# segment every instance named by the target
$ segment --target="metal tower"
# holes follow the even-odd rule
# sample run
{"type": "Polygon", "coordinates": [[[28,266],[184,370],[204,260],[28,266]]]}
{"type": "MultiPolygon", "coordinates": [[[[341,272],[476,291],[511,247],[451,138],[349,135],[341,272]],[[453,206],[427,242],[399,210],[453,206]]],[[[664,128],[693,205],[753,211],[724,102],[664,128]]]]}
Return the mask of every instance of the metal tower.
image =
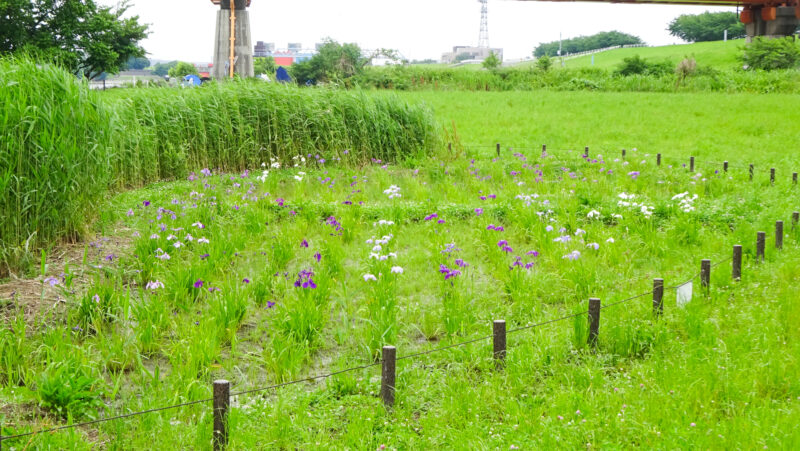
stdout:
{"type": "Polygon", "coordinates": [[[488,0],[478,0],[481,4],[481,21],[478,48],[489,48],[488,23],[488,0]]]}

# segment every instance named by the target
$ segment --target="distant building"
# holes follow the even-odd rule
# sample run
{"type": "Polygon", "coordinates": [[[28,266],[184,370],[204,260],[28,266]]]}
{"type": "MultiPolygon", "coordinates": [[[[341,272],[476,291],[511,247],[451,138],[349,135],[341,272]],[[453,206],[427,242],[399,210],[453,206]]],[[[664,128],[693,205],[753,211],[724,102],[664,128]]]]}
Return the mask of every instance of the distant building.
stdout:
{"type": "Polygon", "coordinates": [[[254,47],[254,57],[266,57],[275,50],[275,43],[266,43],[262,41],[258,41],[254,47]]]}
{"type": "Polygon", "coordinates": [[[213,70],[213,63],[195,63],[194,65],[198,73],[200,79],[211,79],[211,73],[213,70]]]}
{"type": "Polygon", "coordinates": [[[487,58],[491,52],[494,52],[501,61],[503,60],[503,48],[489,48],[466,46],[454,46],[452,52],[447,52],[442,55],[442,63],[451,64],[466,60],[479,60],[481,61],[487,58]]]}
{"type": "Polygon", "coordinates": [[[304,49],[301,43],[289,43],[287,49],[276,49],[274,43],[266,43],[262,41],[258,41],[254,48],[254,57],[265,57],[269,56],[273,57],[277,65],[285,67],[311,59],[317,52],[321,44],[316,44],[315,50],[309,49],[304,49]]]}

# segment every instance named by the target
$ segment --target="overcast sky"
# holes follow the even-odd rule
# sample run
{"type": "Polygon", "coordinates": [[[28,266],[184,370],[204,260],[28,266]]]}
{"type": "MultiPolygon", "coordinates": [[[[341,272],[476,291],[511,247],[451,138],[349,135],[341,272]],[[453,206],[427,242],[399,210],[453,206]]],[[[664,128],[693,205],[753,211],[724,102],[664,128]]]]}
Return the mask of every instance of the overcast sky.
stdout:
{"type": "MultiPolygon", "coordinates": [[[[454,45],[477,45],[480,22],[480,2],[473,0],[252,0],[250,15],[253,45],[257,41],[274,42],[278,48],[285,48],[288,42],[299,42],[309,48],[327,36],[341,42],[356,42],[364,49],[387,48],[397,49],[408,59],[439,58],[454,45]]],[[[636,35],[652,45],[680,43],[665,30],[669,22],[680,14],[696,14],[705,11],[735,11],[735,8],[720,8],[671,5],[636,5],[585,3],[562,3],[504,0],[489,0],[489,30],[490,46],[504,48],[506,60],[529,56],[538,43],[558,40],[560,32],[565,38],[605,31],[616,30],[636,35]]],[[[139,15],[141,22],[150,24],[151,35],[142,43],[151,58],[197,62],[211,62],[213,52],[216,8],[209,0],[131,0],[130,14],[139,15]]],[[[116,0],[99,0],[107,4],[117,4],[116,0]]]]}

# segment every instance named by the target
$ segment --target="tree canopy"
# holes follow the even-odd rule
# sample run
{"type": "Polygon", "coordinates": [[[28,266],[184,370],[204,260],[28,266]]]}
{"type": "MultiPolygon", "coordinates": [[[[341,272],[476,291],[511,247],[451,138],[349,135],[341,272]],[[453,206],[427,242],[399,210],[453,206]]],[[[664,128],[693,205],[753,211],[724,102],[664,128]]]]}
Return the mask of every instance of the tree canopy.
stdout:
{"type": "Polygon", "coordinates": [[[122,18],[129,6],[126,0],[115,7],[97,5],[95,0],[0,0],[0,54],[23,52],[31,54],[41,60],[56,63],[78,75],[96,79],[103,72],[116,73],[125,66],[131,57],[142,57],[146,53],[138,43],[147,36],[147,25],[140,24],[138,16],[122,18]]]}
{"type": "Polygon", "coordinates": [[[732,12],[719,12],[715,13],[706,12],[696,15],[682,15],[674,19],[668,26],[668,31],[673,35],[685,41],[692,42],[718,41],[724,39],[724,32],[728,29],[728,38],[733,39],[742,38],[746,36],[745,27],[740,21],[736,13],[732,12]]]}
{"type": "Polygon", "coordinates": [[[153,66],[153,73],[158,76],[164,76],[168,75],[170,69],[174,68],[178,64],[178,60],[165,63],[158,63],[153,66]]]}
{"type": "Polygon", "coordinates": [[[299,83],[304,84],[309,82],[314,83],[335,81],[351,77],[362,72],[364,67],[369,63],[370,59],[363,56],[360,48],[357,44],[351,43],[340,44],[332,39],[326,39],[313,57],[308,60],[293,65],[291,69],[292,76],[299,83]]]}
{"type": "Polygon", "coordinates": [[[141,70],[146,68],[150,66],[150,60],[144,57],[135,57],[131,56],[125,64],[125,69],[141,70]]]}
{"type": "Polygon", "coordinates": [[[172,78],[177,78],[181,79],[187,75],[198,75],[198,71],[194,65],[190,63],[181,61],[176,63],[175,65],[168,70],[168,75],[172,78]]]}
{"type": "MultiPolygon", "coordinates": [[[[643,44],[643,41],[638,37],[617,31],[611,31],[598,33],[590,36],[583,36],[567,39],[560,41],[562,49],[562,54],[576,53],[621,45],[628,45],[643,44]]],[[[549,56],[558,56],[559,41],[538,44],[533,53],[536,58],[546,55],[549,56]]]]}

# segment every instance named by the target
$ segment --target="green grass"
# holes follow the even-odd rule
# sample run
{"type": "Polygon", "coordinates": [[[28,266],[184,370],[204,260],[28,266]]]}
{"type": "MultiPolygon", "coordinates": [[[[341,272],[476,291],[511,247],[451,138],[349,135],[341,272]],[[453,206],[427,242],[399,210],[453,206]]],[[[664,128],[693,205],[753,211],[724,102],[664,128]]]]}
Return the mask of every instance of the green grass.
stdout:
{"type": "MultiPolygon", "coordinates": [[[[744,40],[730,40],[726,42],[722,41],[652,47],[628,48],[610,50],[594,54],[594,65],[592,65],[592,55],[588,55],[566,59],[565,68],[574,68],[593,67],[614,70],[621,64],[623,59],[637,55],[649,60],[660,61],[666,60],[675,65],[685,58],[694,58],[699,66],[710,67],[719,70],[732,70],[741,68],[739,57],[745,44],[744,40]]],[[[553,60],[555,69],[559,66],[558,58],[553,60]]]]}
{"type": "Polygon", "coordinates": [[[503,147],[527,147],[540,148],[543,143],[551,149],[582,149],[586,146],[605,155],[618,155],[622,148],[636,148],[645,153],[661,153],[686,159],[690,156],[717,161],[728,159],[743,164],[755,163],[761,168],[773,163],[784,176],[797,156],[794,143],[800,142],[800,130],[787,124],[800,122],[800,111],[789,106],[800,102],[800,95],[759,95],[704,93],[680,94],[635,93],[535,92],[484,93],[476,92],[418,92],[401,94],[409,102],[423,102],[432,109],[451,142],[455,141],[453,126],[461,144],[493,145],[500,142],[503,147]]]}
{"type": "MultiPolygon", "coordinates": [[[[510,335],[506,369],[494,369],[489,340],[398,362],[397,406],[387,412],[378,400],[379,371],[377,367],[233,399],[230,429],[232,449],[328,449],[547,448],[790,448],[800,437],[794,423],[800,412],[800,333],[796,326],[800,313],[794,286],[800,275],[800,231],[788,229],[790,214],[798,210],[797,191],[787,174],[800,166],[800,157],[786,150],[797,140],[758,120],[767,138],[756,156],[759,166],[782,164],[775,187],[760,170],[753,183],[739,166],[724,175],[703,160],[692,174],[673,159],[656,168],[654,153],[701,156],[738,163],[749,160],[740,149],[754,138],[735,121],[793,101],[789,96],[730,97],[657,95],[455,94],[414,93],[405,98],[431,104],[443,125],[456,121],[462,144],[503,137],[520,148],[495,159],[493,148],[441,150],[432,156],[349,168],[331,162],[273,169],[267,174],[218,173],[122,193],[103,206],[99,229],[127,245],[108,261],[106,248],[89,247],[87,264],[64,269],[65,278],[43,295],[62,298],[61,308],[31,316],[22,297],[4,306],[7,328],[0,329],[0,392],[3,433],[9,435],[78,420],[208,398],[213,379],[229,378],[235,392],[373,362],[381,344],[394,344],[402,356],[490,334],[492,319],[506,319],[510,329],[583,311],[592,295],[607,304],[650,290],[656,276],[671,286],[695,276],[703,257],[723,263],[712,270],[710,292],[705,296],[695,284],[695,299],[685,308],[676,307],[675,291],[666,291],[664,318],[654,320],[650,295],[602,311],[598,351],[586,348],[584,316],[510,335]],[[777,252],[769,238],[766,263],[754,263],[755,232],[771,231],[778,218],[787,222],[786,248],[777,252]],[[745,269],[742,283],[732,283],[727,258],[736,243],[745,245],[745,269]],[[713,138],[732,145],[704,148],[678,145],[713,138]],[[541,159],[538,138],[545,130],[551,157],[541,159]],[[688,129],[674,139],[665,117],[688,129]],[[442,264],[462,272],[447,281],[439,269],[442,264]],[[723,106],[732,109],[730,123],[716,123],[723,106]],[[311,269],[316,288],[302,288],[305,271],[311,269]],[[590,144],[593,162],[579,158],[583,144],[590,144]],[[686,209],[674,195],[698,196],[686,209]],[[533,267],[509,270],[516,256],[533,267]],[[627,161],[618,160],[618,149],[630,146],[627,161]],[[77,383],[61,390],[58,381],[74,379],[77,383]],[[391,185],[398,186],[402,197],[389,197],[391,185]],[[576,261],[563,258],[575,250],[582,254],[576,261]]],[[[11,442],[14,447],[86,449],[103,442],[121,449],[184,447],[210,449],[211,406],[200,404],[11,442]]],[[[51,263],[46,274],[58,276],[62,269],[51,263]]]]}
{"type": "Polygon", "coordinates": [[[277,161],[287,164],[300,157],[318,160],[334,160],[358,166],[374,159],[393,161],[429,151],[437,144],[430,112],[391,97],[374,97],[361,92],[314,89],[255,82],[216,84],[196,89],[133,89],[103,94],[89,90],[88,86],[63,70],[24,59],[0,58],[0,240],[0,278],[12,273],[31,273],[42,248],[46,251],[62,241],[73,241],[85,235],[87,223],[97,217],[96,205],[110,189],[136,187],[156,181],[180,179],[203,167],[235,171],[277,161]]]}

